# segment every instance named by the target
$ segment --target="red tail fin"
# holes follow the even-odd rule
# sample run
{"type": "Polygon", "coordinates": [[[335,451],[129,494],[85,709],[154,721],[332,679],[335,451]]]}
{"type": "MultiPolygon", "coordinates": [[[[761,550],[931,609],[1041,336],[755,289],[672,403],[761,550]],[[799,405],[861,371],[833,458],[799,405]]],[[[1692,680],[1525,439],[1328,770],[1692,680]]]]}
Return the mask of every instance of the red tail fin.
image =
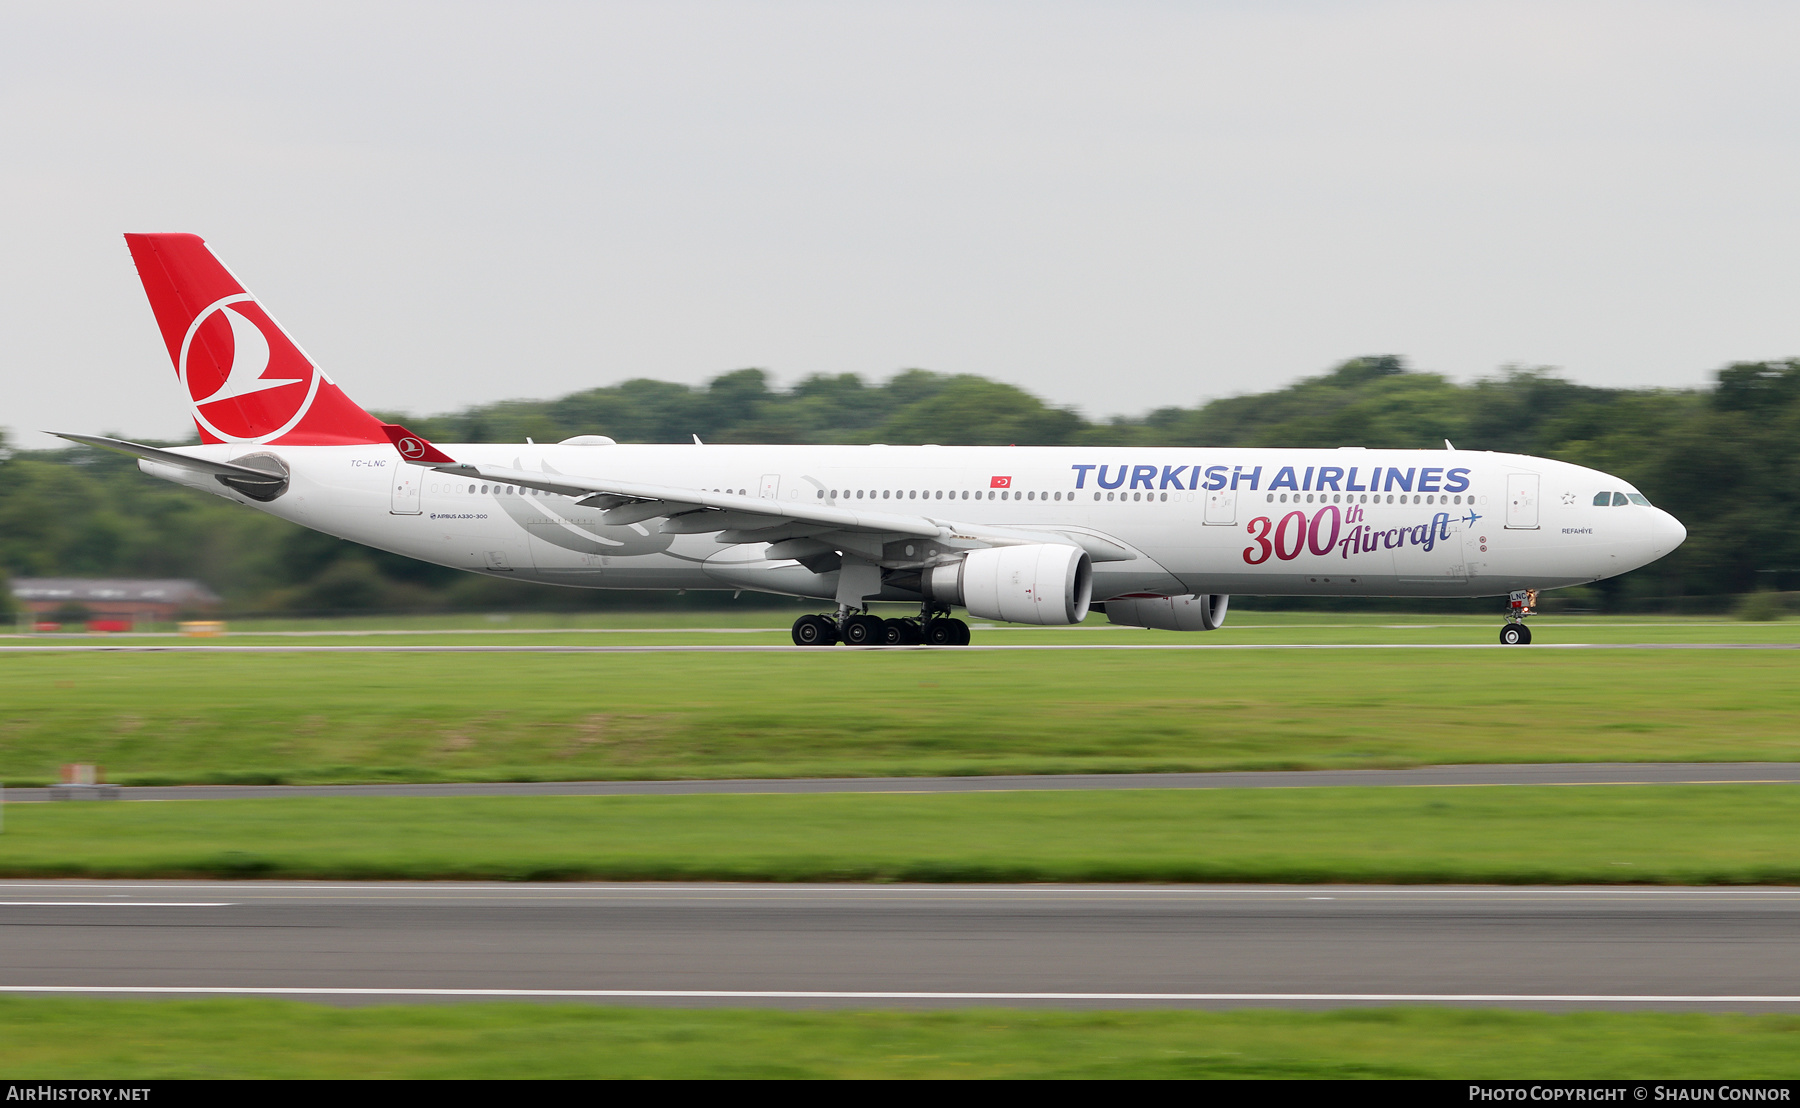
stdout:
{"type": "Polygon", "coordinates": [[[297,445],[332,445],[388,442],[380,423],[354,403],[321,371],[207,247],[202,239],[192,234],[129,234],[125,237],[203,441],[297,445]]]}

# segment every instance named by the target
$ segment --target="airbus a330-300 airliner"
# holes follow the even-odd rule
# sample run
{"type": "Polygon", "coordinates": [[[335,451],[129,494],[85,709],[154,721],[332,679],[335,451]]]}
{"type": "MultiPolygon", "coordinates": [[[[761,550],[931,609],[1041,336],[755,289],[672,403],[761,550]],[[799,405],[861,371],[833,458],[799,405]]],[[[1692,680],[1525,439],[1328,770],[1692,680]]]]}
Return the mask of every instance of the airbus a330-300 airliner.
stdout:
{"type": "Polygon", "coordinates": [[[1180,631],[1214,630],[1224,624],[1230,595],[1509,597],[1502,643],[1525,644],[1537,591],[1607,579],[1659,559],[1685,540],[1685,527],[1622,479],[1575,465],[1521,455],[1454,450],[1039,447],[711,445],[623,445],[597,433],[550,444],[436,444],[370,415],[349,399],[195,234],[127,234],[127,242],[202,442],[169,450],[85,434],[61,437],[137,455],[142,471],[341,538],[422,560],[497,577],[584,588],[750,590],[817,600],[833,609],[795,621],[796,645],[961,645],[970,639],[957,607],[978,618],[1049,626],[1080,623],[1098,601],[1112,623],[1180,631]],[[871,600],[917,603],[918,618],[882,620],[866,612],[871,600]]]}

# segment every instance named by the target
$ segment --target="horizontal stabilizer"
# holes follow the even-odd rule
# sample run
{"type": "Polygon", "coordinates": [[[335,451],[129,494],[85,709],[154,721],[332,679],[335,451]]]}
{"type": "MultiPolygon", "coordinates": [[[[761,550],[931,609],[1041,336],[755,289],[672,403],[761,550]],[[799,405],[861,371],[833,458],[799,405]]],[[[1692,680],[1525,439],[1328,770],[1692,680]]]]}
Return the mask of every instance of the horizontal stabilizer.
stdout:
{"type": "Polygon", "coordinates": [[[196,458],[170,450],[146,446],[112,438],[57,432],[44,432],[70,441],[114,451],[177,467],[221,477],[228,477],[254,484],[259,483],[272,485],[286,483],[284,476],[245,466],[196,458]]]}
{"type": "Polygon", "coordinates": [[[382,423],[381,429],[403,458],[410,462],[428,465],[455,464],[455,460],[441,451],[421,436],[413,434],[401,425],[382,423]]]}

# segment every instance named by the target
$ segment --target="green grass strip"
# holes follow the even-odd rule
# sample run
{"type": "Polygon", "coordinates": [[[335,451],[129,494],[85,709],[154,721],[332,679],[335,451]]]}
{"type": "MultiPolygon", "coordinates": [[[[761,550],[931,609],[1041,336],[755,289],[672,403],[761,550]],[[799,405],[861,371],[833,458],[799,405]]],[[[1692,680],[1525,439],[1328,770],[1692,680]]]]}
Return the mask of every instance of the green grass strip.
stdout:
{"type": "Polygon", "coordinates": [[[1011,1010],[801,1012],[493,1004],[343,1008],[264,1000],[119,1001],[51,998],[0,998],[0,1070],[10,1079],[277,1078],[1456,1078],[1792,1079],[1800,1075],[1800,1017],[1645,1013],[1548,1014],[1486,1010],[1391,1008],[1314,1013],[1275,1010],[1086,1012],[1011,1010]]]}
{"type": "Polygon", "coordinates": [[[844,776],[1370,767],[1479,762],[1800,760],[1800,651],[1495,651],[1373,650],[983,653],[823,651],[785,654],[237,655],[8,655],[0,669],[0,779],[12,785],[54,780],[59,763],[97,762],[122,783],[844,776]]]}
{"type": "Polygon", "coordinates": [[[910,881],[1800,884],[1800,787],[1786,785],[1713,786],[1082,791],[943,795],[869,794],[591,797],[297,798],[148,803],[53,803],[9,806],[0,840],[0,876],[218,876],[346,879],[703,879],[769,881],[910,881]]]}

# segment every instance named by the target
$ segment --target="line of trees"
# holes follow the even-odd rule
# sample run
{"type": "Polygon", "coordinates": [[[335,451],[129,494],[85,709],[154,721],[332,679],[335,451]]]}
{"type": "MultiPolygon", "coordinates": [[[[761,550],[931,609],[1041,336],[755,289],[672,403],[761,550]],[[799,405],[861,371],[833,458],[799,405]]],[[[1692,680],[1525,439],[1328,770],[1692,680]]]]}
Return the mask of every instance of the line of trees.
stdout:
{"type": "MultiPolygon", "coordinates": [[[[994,380],[910,370],[878,384],[850,375],[812,377],[781,390],[756,368],[727,373],[699,387],[639,379],[543,401],[511,400],[432,417],[386,414],[439,442],[555,440],[580,434],[607,434],[622,442],[711,442],[1319,447],[1345,446],[1492,449],[1563,459],[1622,475],[1685,522],[1690,538],[1672,557],[1580,594],[1581,603],[1608,609],[1717,606],[1723,597],[1800,585],[1800,360],[1735,364],[1720,371],[1711,387],[1685,390],[1604,389],[1575,384],[1547,370],[1515,369],[1467,385],[1407,369],[1397,356],[1360,357],[1286,388],[1098,422],[994,380]]],[[[518,586],[368,550],[141,475],[130,458],[86,448],[11,454],[0,466],[0,569],[15,576],[168,576],[201,578],[241,611],[604,606],[645,600],[600,592],[518,586]]]]}

